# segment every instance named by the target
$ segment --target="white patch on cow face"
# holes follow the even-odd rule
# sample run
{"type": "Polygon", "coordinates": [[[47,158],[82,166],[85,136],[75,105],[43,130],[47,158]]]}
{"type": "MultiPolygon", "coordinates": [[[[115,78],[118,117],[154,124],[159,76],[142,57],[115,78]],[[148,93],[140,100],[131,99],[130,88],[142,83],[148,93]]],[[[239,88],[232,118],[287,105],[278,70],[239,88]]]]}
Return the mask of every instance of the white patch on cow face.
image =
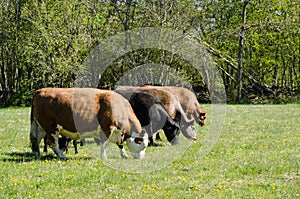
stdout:
{"type": "Polygon", "coordinates": [[[146,132],[143,137],[140,137],[140,134],[133,132],[131,137],[126,140],[129,150],[132,156],[136,159],[140,159],[144,158],[146,149],[148,145],[148,135],[146,132]]]}
{"type": "Polygon", "coordinates": [[[182,125],[181,128],[180,128],[184,136],[188,139],[190,139],[197,140],[197,136],[195,126],[194,124],[184,124],[186,125],[182,125]]]}

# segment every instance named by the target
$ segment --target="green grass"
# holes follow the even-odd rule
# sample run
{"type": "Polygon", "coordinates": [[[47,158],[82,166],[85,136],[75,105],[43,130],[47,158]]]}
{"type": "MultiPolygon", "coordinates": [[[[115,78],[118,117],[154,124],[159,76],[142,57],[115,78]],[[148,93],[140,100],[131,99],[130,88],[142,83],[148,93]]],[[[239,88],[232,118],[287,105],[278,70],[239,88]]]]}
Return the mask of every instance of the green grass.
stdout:
{"type": "Polygon", "coordinates": [[[107,150],[109,159],[106,161],[96,158],[100,149],[93,144],[79,148],[79,155],[74,155],[74,150],[71,145],[68,155],[69,161],[59,161],[52,152],[37,160],[32,156],[29,144],[29,133],[30,125],[29,120],[30,108],[14,108],[0,109],[0,150],[1,154],[0,165],[0,198],[300,198],[300,105],[288,104],[290,105],[228,105],[226,109],[226,115],[219,138],[211,136],[212,141],[218,141],[207,155],[201,158],[200,147],[207,145],[203,141],[212,130],[215,124],[219,124],[212,112],[214,105],[203,105],[208,115],[207,126],[198,129],[199,139],[192,143],[181,137],[179,146],[170,147],[164,140],[161,147],[148,147],[145,160],[135,160],[131,158],[126,160],[120,158],[116,145],[110,144],[107,150]]]}

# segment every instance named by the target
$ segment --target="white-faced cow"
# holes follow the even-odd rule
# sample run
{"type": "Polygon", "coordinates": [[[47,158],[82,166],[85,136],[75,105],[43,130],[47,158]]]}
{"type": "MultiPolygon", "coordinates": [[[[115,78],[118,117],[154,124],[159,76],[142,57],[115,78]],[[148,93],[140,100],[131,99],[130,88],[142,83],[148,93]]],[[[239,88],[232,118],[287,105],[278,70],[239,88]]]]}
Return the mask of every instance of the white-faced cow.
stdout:
{"type": "Polygon", "coordinates": [[[158,130],[163,129],[168,141],[173,145],[178,143],[179,134],[178,129],[179,131],[179,124],[173,121],[158,98],[149,93],[145,92],[139,92],[123,90],[115,90],[120,94],[126,98],[129,98],[129,102],[133,109],[143,128],[145,128],[148,134],[149,138],[149,145],[153,146],[156,145],[153,140],[153,136],[158,130]]]}
{"type": "Polygon", "coordinates": [[[197,98],[193,92],[187,89],[182,87],[170,86],[151,86],[147,85],[143,87],[154,88],[170,91],[173,92],[178,98],[183,109],[188,119],[190,119],[194,118],[194,119],[200,126],[204,126],[205,125],[206,113],[203,109],[200,108],[200,105],[197,99],[197,98]]]}
{"type": "Polygon", "coordinates": [[[132,91],[145,92],[149,93],[153,95],[159,99],[170,116],[174,121],[179,123],[181,131],[186,138],[196,140],[197,138],[196,132],[193,120],[189,120],[186,116],[176,95],[170,91],[155,88],[145,87],[134,87],[120,86],[116,88],[116,91],[121,90],[127,90],[132,91]]]}
{"type": "Polygon", "coordinates": [[[41,139],[45,136],[46,142],[61,159],[66,159],[62,152],[58,146],[58,135],[60,134],[73,139],[73,140],[90,137],[96,137],[100,139],[101,151],[100,156],[106,158],[106,147],[109,141],[119,144],[120,152],[122,157],[127,158],[128,156],[122,146],[125,140],[131,153],[134,158],[143,158],[148,144],[148,136],[144,129],[142,129],[138,119],[135,115],[129,102],[120,95],[112,91],[103,90],[88,88],[43,88],[35,92],[32,103],[31,118],[31,127],[30,136],[32,151],[36,156],[40,156],[40,151],[39,146],[41,139]]]}

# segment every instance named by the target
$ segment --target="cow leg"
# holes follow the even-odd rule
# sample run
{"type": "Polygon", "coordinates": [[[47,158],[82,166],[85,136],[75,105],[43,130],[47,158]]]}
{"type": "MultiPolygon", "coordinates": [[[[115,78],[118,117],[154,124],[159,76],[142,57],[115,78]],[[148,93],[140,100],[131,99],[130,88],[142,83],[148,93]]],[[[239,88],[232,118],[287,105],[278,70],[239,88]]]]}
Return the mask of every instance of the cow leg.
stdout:
{"type": "Polygon", "coordinates": [[[155,130],[157,130],[153,128],[152,121],[150,122],[150,126],[149,131],[146,127],[145,130],[146,128],[146,132],[150,132],[148,133],[149,137],[148,140],[149,138],[149,146],[158,146],[157,143],[154,142],[153,136],[155,135],[155,130]]]}
{"type": "Polygon", "coordinates": [[[153,129],[154,127],[152,123],[152,121],[150,121],[149,125],[145,126],[142,127],[146,130],[147,134],[148,132],[149,138],[148,137],[149,141],[149,146],[156,146],[158,145],[154,142],[153,137],[155,131],[154,130],[156,129],[153,129]]]}
{"type": "Polygon", "coordinates": [[[80,139],[80,146],[84,146],[85,144],[85,139],[80,139]]]}
{"type": "Polygon", "coordinates": [[[153,141],[153,136],[152,136],[150,137],[149,138],[149,146],[155,146],[154,139],[153,141]]]}
{"type": "Polygon", "coordinates": [[[69,143],[73,140],[69,138],[66,138],[66,143],[65,148],[66,146],[65,151],[67,153],[68,153],[68,149],[69,143]]]}
{"type": "Polygon", "coordinates": [[[169,115],[168,114],[161,105],[155,104],[150,108],[149,112],[151,120],[152,130],[151,135],[153,136],[149,136],[149,141],[150,141],[149,145],[152,146],[158,146],[158,144],[156,143],[154,143],[154,137],[153,139],[154,134],[156,136],[156,140],[162,141],[159,135],[159,134],[158,130],[163,128],[166,119],[169,115]]]}
{"type": "Polygon", "coordinates": [[[51,135],[47,136],[47,142],[50,146],[51,148],[58,157],[64,160],[68,159],[63,155],[63,153],[59,148],[58,140],[59,138],[59,132],[57,131],[53,134],[49,134],[51,135]],[[52,144],[49,144],[50,143],[52,144]]]}
{"type": "Polygon", "coordinates": [[[70,138],[68,138],[62,135],[62,136],[58,138],[58,142],[59,148],[63,153],[66,152],[64,153],[68,153],[68,149],[69,143],[73,140],[70,138]]]}
{"type": "Polygon", "coordinates": [[[106,152],[106,147],[109,142],[109,139],[105,140],[105,141],[100,143],[101,147],[100,159],[101,158],[107,159],[106,152]]]}
{"type": "Polygon", "coordinates": [[[160,136],[159,131],[156,135],[156,140],[162,141],[161,137],[160,136]]]}
{"type": "Polygon", "coordinates": [[[45,137],[44,139],[44,147],[43,152],[47,154],[48,152],[47,144],[46,139],[45,137]]]}
{"type": "Polygon", "coordinates": [[[31,122],[30,136],[31,144],[32,151],[37,158],[40,157],[40,142],[42,138],[47,134],[39,128],[37,124],[33,119],[31,122]]]}
{"type": "Polygon", "coordinates": [[[95,138],[94,136],[94,143],[95,141],[96,145],[100,145],[100,139],[99,138],[95,138]]]}
{"type": "Polygon", "coordinates": [[[129,157],[126,152],[124,148],[120,143],[122,143],[123,135],[122,131],[118,129],[115,127],[114,126],[111,130],[111,135],[109,139],[111,140],[109,141],[115,142],[118,146],[119,150],[120,148],[120,153],[121,157],[125,159],[129,158],[129,157]]]}
{"type": "Polygon", "coordinates": [[[129,158],[129,157],[126,152],[123,146],[124,145],[121,145],[117,144],[120,150],[120,154],[122,158],[126,159],[129,158]]]}
{"type": "Polygon", "coordinates": [[[73,144],[75,152],[75,154],[78,154],[77,141],[75,140],[73,140],[73,144]]]}
{"type": "MultiPolygon", "coordinates": [[[[122,131],[118,129],[114,126],[110,126],[109,132],[109,136],[106,136],[105,131],[106,130],[101,131],[100,136],[101,153],[100,156],[105,159],[107,158],[106,153],[106,147],[107,145],[110,141],[116,143],[120,143],[122,140],[122,131]]],[[[121,156],[125,158],[127,156],[128,158],[128,156],[123,148],[123,145],[121,148],[119,145],[121,156]]]]}

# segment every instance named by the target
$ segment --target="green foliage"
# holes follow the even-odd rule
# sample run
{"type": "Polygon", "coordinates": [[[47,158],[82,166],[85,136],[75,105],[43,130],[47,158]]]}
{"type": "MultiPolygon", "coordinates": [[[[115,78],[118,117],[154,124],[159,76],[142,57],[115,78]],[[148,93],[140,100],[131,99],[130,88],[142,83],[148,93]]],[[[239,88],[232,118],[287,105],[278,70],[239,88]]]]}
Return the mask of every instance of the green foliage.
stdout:
{"type": "MultiPolygon", "coordinates": [[[[169,28],[184,34],[192,38],[198,38],[198,43],[205,43],[217,50],[219,54],[234,65],[237,61],[239,45],[238,41],[241,27],[241,17],[242,5],[241,1],[216,1],[212,0],[194,1],[190,0],[184,1],[177,0],[173,1],[151,0],[133,1],[105,0],[101,1],[91,0],[56,1],[52,0],[44,1],[15,1],[5,0],[0,2],[0,91],[8,92],[10,97],[0,97],[1,106],[28,104],[30,95],[29,93],[38,88],[50,86],[55,87],[73,87],[77,72],[82,70],[82,66],[89,53],[100,43],[121,32],[135,28],[148,27],[158,27],[169,28]]],[[[247,8],[247,15],[245,35],[245,50],[243,62],[243,71],[253,76],[258,82],[281,89],[294,90],[300,88],[299,65],[300,44],[299,35],[299,5],[296,1],[280,0],[271,0],[269,1],[251,1],[247,8]]],[[[197,86],[205,86],[196,73],[195,68],[181,58],[168,53],[153,49],[136,52],[118,58],[111,67],[109,74],[101,81],[105,81],[107,85],[113,86],[115,81],[125,72],[140,64],[151,63],[168,65],[181,73],[190,84],[197,86]]],[[[215,59],[221,71],[230,101],[234,101],[236,95],[235,91],[237,74],[236,70],[225,61],[216,55],[215,59]]],[[[253,86],[251,81],[243,76],[244,89],[253,86]]]]}

